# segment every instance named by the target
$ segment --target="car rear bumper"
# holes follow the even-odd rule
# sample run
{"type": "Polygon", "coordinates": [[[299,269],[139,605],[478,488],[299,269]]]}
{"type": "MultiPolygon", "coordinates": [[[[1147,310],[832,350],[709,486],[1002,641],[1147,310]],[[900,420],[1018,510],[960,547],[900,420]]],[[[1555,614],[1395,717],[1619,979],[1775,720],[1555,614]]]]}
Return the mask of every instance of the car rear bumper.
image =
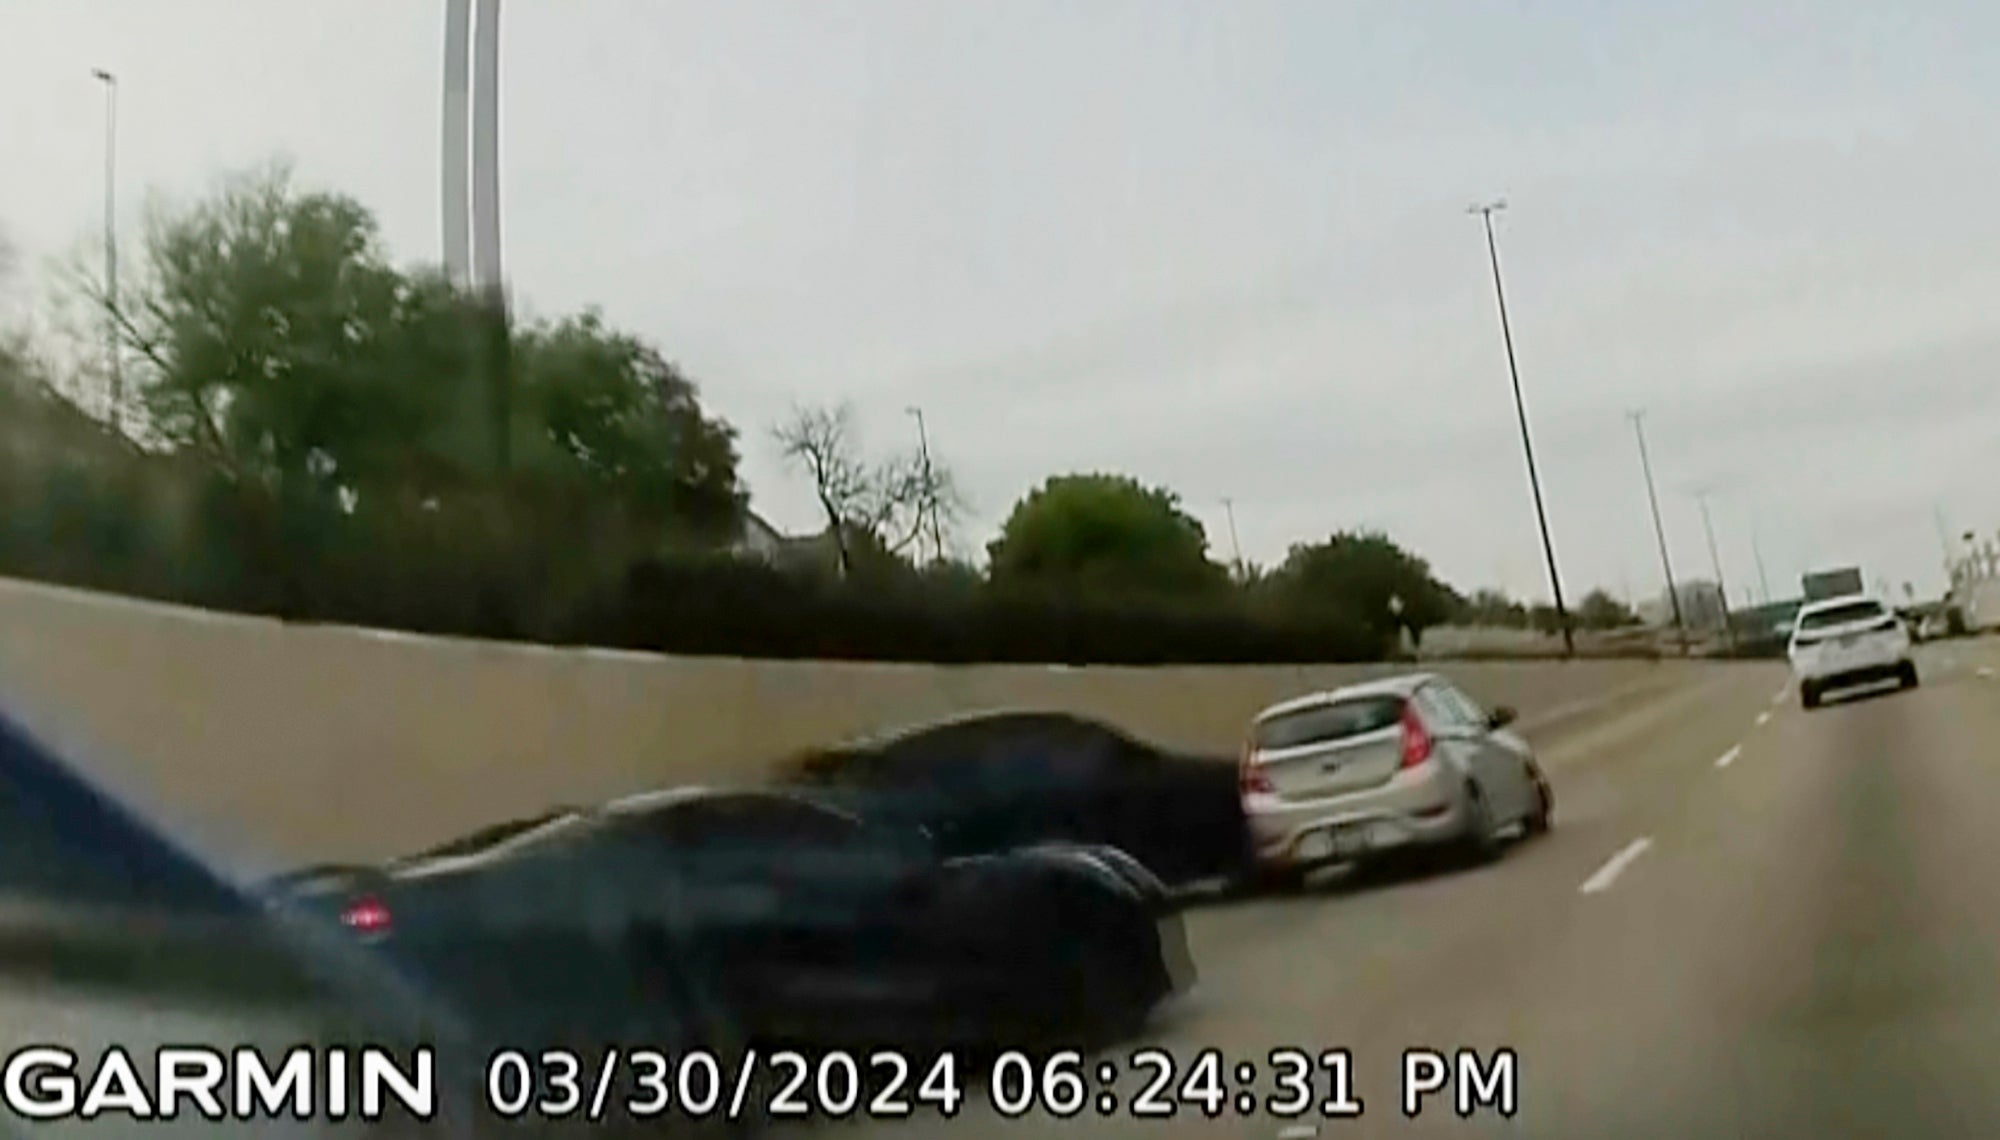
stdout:
{"type": "Polygon", "coordinates": [[[1800,682],[1824,690],[1898,679],[1912,664],[1909,658],[1905,657],[1891,661],[1847,666],[1843,668],[1809,673],[1801,673],[1800,682]]]}
{"type": "Polygon", "coordinates": [[[1791,664],[1796,678],[1803,684],[1828,687],[1892,678],[1911,663],[1912,646],[1908,638],[1897,633],[1875,631],[1833,639],[1808,647],[1795,647],[1791,657],[1791,664]]]}
{"type": "Polygon", "coordinates": [[[1347,861],[1401,848],[1445,842],[1463,833],[1467,818],[1462,779],[1445,762],[1433,759],[1415,768],[1401,771],[1380,787],[1313,800],[1289,800],[1263,796],[1245,804],[1257,865],[1275,869],[1303,869],[1347,861]]]}

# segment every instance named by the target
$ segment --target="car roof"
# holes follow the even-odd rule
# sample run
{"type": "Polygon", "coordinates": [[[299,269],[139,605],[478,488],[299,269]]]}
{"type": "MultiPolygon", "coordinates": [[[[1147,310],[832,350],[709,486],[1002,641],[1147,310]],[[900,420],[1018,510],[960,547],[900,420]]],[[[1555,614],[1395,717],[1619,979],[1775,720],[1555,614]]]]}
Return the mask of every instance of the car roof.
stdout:
{"type": "Polygon", "coordinates": [[[1433,672],[1423,671],[1372,679],[1332,689],[1310,693],[1269,706],[1257,715],[1256,720],[1260,721],[1339,701],[1376,696],[1408,697],[1424,684],[1440,680],[1440,676],[1433,672]]]}
{"type": "Polygon", "coordinates": [[[601,817],[620,817],[706,803],[744,802],[794,805],[852,818],[852,813],[825,803],[813,797],[766,788],[725,788],[700,785],[673,787],[630,794],[605,803],[596,812],[601,817]]]}
{"type": "Polygon", "coordinates": [[[945,729],[987,723],[1015,721],[1065,721],[1119,734],[1115,727],[1089,716],[1061,709],[1009,706],[953,712],[928,721],[891,727],[861,734],[831,746],[830,751],[851,750],[878,747],[945,729]]]}
{"type": "Polygon", "coordinates": [[[1801,607],[1799,614],[1800,618],[1828,610],[1847,607],[1859,603],[1871,603],[1883,608],[1888,608],[1880,599],[1869,593],[1862,592],[1825,599],[1809,603],[1801,607]]]}

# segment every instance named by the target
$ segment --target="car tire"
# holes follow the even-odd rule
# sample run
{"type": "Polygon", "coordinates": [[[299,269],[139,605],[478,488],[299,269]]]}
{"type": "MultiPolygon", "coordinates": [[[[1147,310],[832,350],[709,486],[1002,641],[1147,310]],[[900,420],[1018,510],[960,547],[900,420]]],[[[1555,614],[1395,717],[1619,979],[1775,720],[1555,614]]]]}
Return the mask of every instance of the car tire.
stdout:
{"type": "Polygon", "coordinates": [[[1818,687],[1809,682],[1801,682],[1799,691],[1802,707],[1807,710],[1812,710],[1820,707],[1821,697],[1818,687]]]}
{"type": "Polygon", "coordinates": [[[1914,662],[1904,661],[1899,668],[1899,687],[1905,690],[1917,688],[1919,684],[1919,678],[1914,662]]]}
{"type": "Polygon", "coordinates": [[[1084,943],[1072,976],[1082,998],[1080,1005],[1083,1024],[1071,1027],[1069,1031],[1095,1048],[1130,1040],[1143,1031],[1159,998],[1160,953],[1150,925],[1143,930],[1117,931],[1106,927],[1084,943]]]}
{"type": "Polygon", "coordinates": [[[1545,775],[1537,767],[1532,770],[1534,785],[1534,803],[1523,823],[1525,836],[1532,837],[1546,835],[1553,828],[1553,794],[1545,775]]]}
{"type": "Polygon", "coordinates": [[[1459,842],[1460,854],[1463,862],[1470,866],[1484,865],[1497,859],[1502,847],[1490,810],[1476,783],[1469,782],[1466,786],[1466,806],[1467,826],[1459,842]]]}

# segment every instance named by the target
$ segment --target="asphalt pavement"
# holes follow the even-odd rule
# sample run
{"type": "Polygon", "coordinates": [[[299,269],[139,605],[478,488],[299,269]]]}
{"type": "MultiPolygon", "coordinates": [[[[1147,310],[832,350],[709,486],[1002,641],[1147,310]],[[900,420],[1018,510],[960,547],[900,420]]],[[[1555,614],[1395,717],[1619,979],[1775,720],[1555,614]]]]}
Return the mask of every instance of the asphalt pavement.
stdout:
{"type": "Polygon", "coordinates": [[[1558,796],[1556,829],[1485,867],[1322,881],[1298,895],[1208,904],[1189,913],[1189,933],[1203,979],[1180,1007],[1163,1012],[1152,1039],[1092,1056],[1085,1067],[1088,1108],[1068,1121],[1040,1111],[1004,1119],[978,1089],[958,1116],[856,1126],[872,1135],[963,1139],[1076,1132],[1096,1137],[1467,1135],[1558,1137],[2000,1136],[2000,1088],[1984,1079],[2000,1039],[2000,640],[1944,642],[1921,649],[1922,686],[1803,711],[1781,664],[1730,665],[1692,685],[1568,725],[1538,743],[1558,796]],[[1359,1117],[1289,1119],[1235,1108],[1238,1092],[1275,1093],[1267,1054],[1285,1048],[1349,1051],[1359,1117]],[[1474,1051],[1488,1078],[1499,1049],[1513,1050],[1519,1087],[1512,1117],[1487,1104],[1460,1119],[1449,1084],[1407,1119],[1399,1101],[1405,1050],[1474,1051]],[[1143,1047],[1165,1048],[1187,1074],[1203,1049],[1221,1052],[1227,1107],[1214,1119],[1189,1102],[1170,1119],[1134,1120],[1130,1105],[1146,1079],[1127,1060],[1143,1047]],[[1246,1061],[1261,1071],[1243,1083],[1234,1069],[1246,1061]]]}

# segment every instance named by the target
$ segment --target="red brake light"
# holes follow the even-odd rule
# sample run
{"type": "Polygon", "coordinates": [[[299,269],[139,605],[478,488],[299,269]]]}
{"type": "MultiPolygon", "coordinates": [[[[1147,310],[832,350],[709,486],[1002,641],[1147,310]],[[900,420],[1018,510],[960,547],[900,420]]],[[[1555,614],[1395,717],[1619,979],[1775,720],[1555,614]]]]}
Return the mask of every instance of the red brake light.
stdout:
{"type": "Polygon", "coordinates": [[[364,898],[349,905],[340,915],[340,921],[344,926],[361,933],[377,933],[388,930],[392,918],[387,908],[378,899],[364,898]]]}
{"type": "Polygon", "coordinates": [[[1433,747],[1433,739],[1417,714],[1414,706],[1406,703],[1401,716],[1401,768],[1410,768],[1421,764],[1430,757],[1433,747]]]}
{"type": "Polygon", "coordinates": [[[1239,762],[1239,791],[1244,794],[1257,793],[1267,794],[1274,792],[1275,788],[1268,775],[1254,761],[1254,741],[1246,741],[1239,762]]]}

